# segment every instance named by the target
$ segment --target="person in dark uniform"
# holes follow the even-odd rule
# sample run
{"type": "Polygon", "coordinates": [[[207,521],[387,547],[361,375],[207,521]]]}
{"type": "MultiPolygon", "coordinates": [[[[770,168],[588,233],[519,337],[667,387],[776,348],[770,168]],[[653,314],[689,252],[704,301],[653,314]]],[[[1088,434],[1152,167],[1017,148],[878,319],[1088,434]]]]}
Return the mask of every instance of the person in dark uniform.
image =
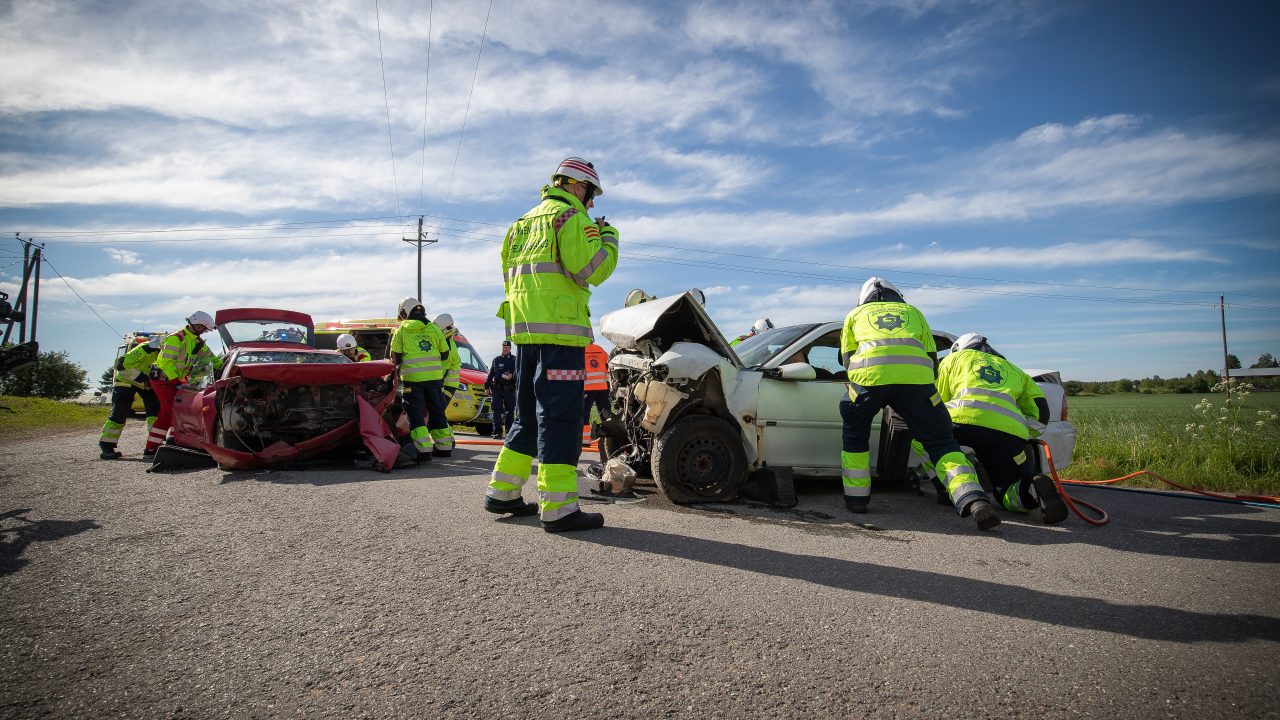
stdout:
{"type": "Polygon", "coordinates": [[[503,340],[501,355],[497,356],[491,361],[489,371],[484,385],[486,394],[492,397],[493,439],[503,439],[513,423],[515,404],[515,388],[516,356],[512,354],[511,340],[503,340]]]}

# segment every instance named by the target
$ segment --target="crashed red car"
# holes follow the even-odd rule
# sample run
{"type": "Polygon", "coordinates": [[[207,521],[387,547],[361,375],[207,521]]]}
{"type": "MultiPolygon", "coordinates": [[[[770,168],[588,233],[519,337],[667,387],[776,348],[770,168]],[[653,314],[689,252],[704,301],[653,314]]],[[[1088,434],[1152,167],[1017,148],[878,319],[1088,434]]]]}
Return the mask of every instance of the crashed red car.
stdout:
{"type": "Polygon", "coordinates": [[[198,369],[176,393],[171,441],[176,445],[205,452],[223,468],[239,470],[261,468],[314,458],[363,445],[374,455],[376,467],[387,471],[394,463],[400,448],[393,431],[401,413],[397,398],[397,379],[393,363],[386,360],[356,363],[336,351],[315,349],[313,320],[305,313],[274,309],[242,308],[217,311],[215,319],[226,353],[221,371],[198,369]]]}

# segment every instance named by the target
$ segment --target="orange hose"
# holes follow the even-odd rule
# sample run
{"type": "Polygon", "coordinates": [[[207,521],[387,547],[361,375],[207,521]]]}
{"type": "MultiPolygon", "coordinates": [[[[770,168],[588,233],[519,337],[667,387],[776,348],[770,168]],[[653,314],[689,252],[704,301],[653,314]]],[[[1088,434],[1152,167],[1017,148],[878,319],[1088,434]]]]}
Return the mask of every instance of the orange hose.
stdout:
{"type": "Polygon", "coordinates": [[[1280,504],[1280,496],[1247,495],[1241,494],[1222,494],[1193,488],[1176,483],[1158,474],[1148,470],[1142,470],[1112,479],[1090,481],[1059,478],[1052,456],[1051,448],[1042,440],[1038,439],[1034,441],[1044,448],[1051,476],[1060,494],[1070,509],[1079,517],[1087,523],[1097,526],[1105,525],[1110,519],[1108,514],[1096,506],[1068,495],[1062,484],[1069,484],[1086,486],[1109,485],[1118,483],[1138,476],[1147,475],[1177,489],[1217,499],[1242,502],[1252,502],[1272,504],[1280,504]],[[1087,517],[1076,506],[1084,506],[1099,515],[1097,520],[1087,517]]]}

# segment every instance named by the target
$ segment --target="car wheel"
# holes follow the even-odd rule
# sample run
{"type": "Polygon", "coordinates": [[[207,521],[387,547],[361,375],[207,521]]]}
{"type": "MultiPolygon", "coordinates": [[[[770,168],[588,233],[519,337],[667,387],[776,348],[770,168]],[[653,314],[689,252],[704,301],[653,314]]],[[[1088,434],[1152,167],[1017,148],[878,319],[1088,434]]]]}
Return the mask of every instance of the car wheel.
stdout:
{"type": "Polygon", "coordinates": [[[882,420],[877,468],[877,487],[884,489],[904,489],[911,483],[911,474],[908,466],[911,453],[912,432],[902,418],[886,408],[882,420]]]}
{"type": "Polygon", "coordinates": [[[481,436],[488,437],[492,435],[493,429],[493,425],[490,423],[474,423],[472,426],[476,433],[481,436]]]}
{"type": "Polygon", "coordinates": [[[691,503],[733,500],[746,477],[746,455],[737,431],[728,423],[718,417],[699,415],[682,419],[666,430],[655,442],[652,460],[653,475],[657,485],[670,500],[677,503],[691,503]]]}

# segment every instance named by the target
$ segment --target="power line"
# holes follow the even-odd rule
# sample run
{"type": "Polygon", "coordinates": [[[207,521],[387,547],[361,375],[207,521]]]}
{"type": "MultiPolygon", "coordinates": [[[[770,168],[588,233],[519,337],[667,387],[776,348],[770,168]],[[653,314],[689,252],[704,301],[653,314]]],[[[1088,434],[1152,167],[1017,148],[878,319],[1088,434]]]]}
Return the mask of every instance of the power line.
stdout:
{"type": "Polygon", "coordinates": [[[426,67],[426,78],[424,86],[423,135],[422,150],[422,155],[420,175],[419,212],[420,216],[425,210],[424,198],[425,178],[425,158],[427,143],[428,104],[429,98],[429,83],[433,21],[433,8],[434,0],[429,1],[428,25],[428,37],[426,67]]]}
{"type": "Polygon", "coordinates": [[[385,64],[382,45],[380,27],[380,12],[378,0],[374,0],[379,54],[384,102],[384,106],[386,110],[386,118],[387,132],[390,155],[397,216],[403,218],[398,195],[398,181],[396,176],[394,148],[392,138],[391,120],[389,109],[389,102],[385,72],[385,64]]]}
{"type": "Polygon", "coordinates": [[[453,166],[446,193],[445,203],[446,207],[451,199],[451,190],[459,160],[462,143],[465,132],[471,104],[478,75],[478,71],[487,35],[487,30],[493,6],[493,0],[490,0],[474,71],[473,72],[473,79],[470,90],[459,135],[453,166]]]}
{"type": "Polygon", "coordinates": [[[122,335],[104,319],[71,285],[67,280],[53,265],[49,260],[47,256],[42,253],[44,263],[51,268],[78,299],[90,309],[93,314],[107,326],[116,336],[122,335]]]}
{"type": "MultiPolygon", "coordinates": [[[[136,229],[91,230],[66,230],[50,231],[55,234],[40,234],[45,238],[55,238],[85,235],[97,235],[160,234],[227,230],[288,228],[293,226],[318,225],[341,223],[353,223],[386,220],[403,219],[399,216],[378,216],[374,217],[337,219],[260,224],[216,226],[207,226],[184,228],[136,229]]],[[[0,234],[26,233],[28,231],[0,231],[0,234]]],[[[382,225],[381,227],[400,227],[400,225],[382,225]]]]}
{"type": "Polygon", "coordinates": [[[338,233],[319,235],[262,235],[235,237],[212,237],[208,236],[198,237],[158,239],[122,239],[105,241],[97,240],[52,240],[46,236],[39,236],[39,240],[64,245],[107,245],[167,243],[214,242],[259,240],[271,240],[284,241],[296,239],[340,239],[344,238],[392,235],[399,236],[403,225],[381,226],[395,229],[373,232],[338,233]]]}

